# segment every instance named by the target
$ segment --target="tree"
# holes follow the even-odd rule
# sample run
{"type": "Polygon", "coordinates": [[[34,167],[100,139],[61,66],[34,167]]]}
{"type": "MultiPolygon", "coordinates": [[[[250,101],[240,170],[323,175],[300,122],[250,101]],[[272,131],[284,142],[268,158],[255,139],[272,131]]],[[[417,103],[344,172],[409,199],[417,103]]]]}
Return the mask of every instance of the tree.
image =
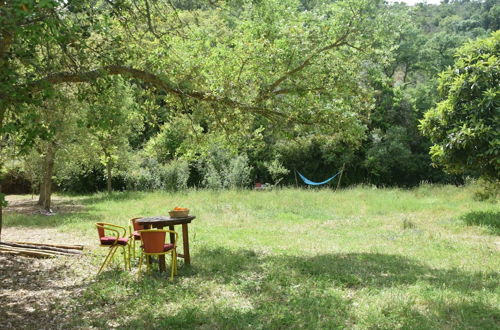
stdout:
{"type": "Polygon", "coordinates": [[[106,79],[99,79],[92,90],[91,94],[87,94],[88,108],[86,121],[90,140],[90,144],[94,144],[101,153],[101,161],[106,169],[107,189],[108,193],[112,193],[112,172],[123,160],[129,148],[129,143],[128,138],[134,130],[138,130],[142,123],[142,119],[138,112],[131,87],[119,77],[109,77],[106,79]]]}
{"type": "Polygon", "coordinates": [[[39,113],[38,120],[38,125],[45,127],[47,132],[44,136],[35,138],[31,152],[25,158],[25,162],[32,162],[31,166],[26,167],[37,168],[36,164],[40,164],[37,169],[37,174],[33,173],[39,184],[39,196],[38,205],[42,206],[46,211],[51,211],[51,199],[54,174],[58,159],[68,148],[71,144],[82,143],[82,128],[78,127],[78,121],[81,121],[83,113],[74,111],[82,106],[77,100],[75,93],[76,89],[60,86],[54,90],[54,94],[49,97],[39,105],[33,107],[32,111],[39,113]]]}
{"type": "Polygon", "coordinates": [[[495,31],[490,37],[470,42],[457,51],[457,58],[453,67],[441,73],[439,80],[439,92],[443,100],[426,113],[420,127],[423,133],[430,138],[433,144],[430,151],[433,161],[444,166],[449,171],[455,173],[471,173],[492,180],[499,180],[500,174],[500,31],[495,31]]]}
{"type": "MultiPolygon", "coordinates": [[[[235,127],[251,125],[255,116],[281,123],[283,128],[299,125],[323,133],[341,132],[344,138],[359,141],[363,134],[363,126],[360,122],[370,109],[371,96],[363,81],[362,73],[365,61],[378,55],[375,49],[385,43],[386,17],[380,9],[381,1],[365,0],[321,1],[311,10],[304,10],[300,0],[284,2],[275,0],[216,2],[201,6],[193,5],[196,10],[186,10],[175,7],[172,1],[110,1],[98,2],[51,0],[0,0],[0,134],[2,138],[14,132],[26,131],[24,141],[33,141],[41,127],[26,125],[31,120],[18,120],[23,116],[33,116],[29,106],[51,90],[55,84],[88,83],[105,76],[118,75],[139,80],[167,95],[165,102],[172,103],[184,97],[201,104],[196,108],[206,113],[210,125],[235,127]]],[[[6,160],[0,158],[0,170],[6,160]]]]}

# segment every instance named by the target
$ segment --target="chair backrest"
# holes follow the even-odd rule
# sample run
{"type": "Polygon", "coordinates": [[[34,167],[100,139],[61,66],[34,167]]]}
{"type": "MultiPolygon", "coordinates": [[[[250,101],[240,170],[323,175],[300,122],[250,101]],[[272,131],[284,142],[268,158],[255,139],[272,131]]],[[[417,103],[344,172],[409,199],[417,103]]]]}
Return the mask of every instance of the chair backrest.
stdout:
{"type": "Polygon", "coordinates": [[[136,222],[136,220],[143,218],[141,217],[138,217],[134,218],[130,219],[130,220],[132,224],[132,228],[133,226],[134,231],[138,231],[144,229],[144,225],[142,225],[136,222]]]}
{"type": "Polygon", "coordinates": [[[105,223],[101,223],[100,222],[96,223],[97,230],[98,232],[99,238],[105,237],[105,223]]]}
{"type": "Polygon", "coordinates": [[[148,230],[140,230],[141,239],[143,243],[144,253],[159,253],[164,252],[164,247],[167,230],[150,229],[148,230]]]}
{"type": "Polygon", "coordinates": [[[121,237],[121,238],[125,237],[126,232],[126,228],[125,227],[113,224],[101,222],[100,222],[95,223],[95,224],[97,228],[99,239],[106,237],[106,231],[111,232],[111,236],[119,238],[121,237]]]}

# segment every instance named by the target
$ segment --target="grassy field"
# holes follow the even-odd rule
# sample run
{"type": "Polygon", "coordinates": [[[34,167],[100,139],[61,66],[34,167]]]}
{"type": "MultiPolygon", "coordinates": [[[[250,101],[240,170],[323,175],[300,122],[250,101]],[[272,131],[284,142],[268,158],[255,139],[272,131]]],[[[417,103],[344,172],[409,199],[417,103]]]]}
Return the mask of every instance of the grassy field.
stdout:
{"type": "Polygon", "coordinates": [[[471,328],[494,329],[500,326],[500,208],[497,203],[474,201],[471,187],[435,186],[426,185],[411,190],[366,188],[362,187],[335,192],[327,190],[221,191],[191,191],[184,193],[117,193],[110,197],[103,194],[73,197],[71,202],[84,205],[79,210],[50,217],[9,213],[4,227],[11,231],[55,229],[83,242],[98,242],[93,222],[104,221],[126,225],[131,217],[164,214],[174,206],[188,206],[197,217],[190,227],[192,266],[181,266],[174,283],[157,273],[138,277],[135,271],[122,271],[119,257],[113,266],[97,278],[95,274],[106,250],[94,248],[78,261],[67,262],[66,266],[57,268],[65,277],[82,277],[77,293],[63,299],[54,299],[50,307],[55,315],[65,315],[57,322],[62,327],[133,328],[190,328],[223,329],[246,328],[258,329],[293,328],[371,328],[390,329],[471,328]],[[77,265],[86,265],[82,271],[77,265]]]}

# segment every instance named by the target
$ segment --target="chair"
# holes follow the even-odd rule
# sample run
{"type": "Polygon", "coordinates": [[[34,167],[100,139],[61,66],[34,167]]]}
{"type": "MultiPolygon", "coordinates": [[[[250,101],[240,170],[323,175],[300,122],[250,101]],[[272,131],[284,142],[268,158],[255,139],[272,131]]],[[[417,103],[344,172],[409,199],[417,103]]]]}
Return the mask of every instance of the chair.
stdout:
{"type": "Polygon", "coordinates": [[[110,248],[109,252],[102,264],[98,272],[98,276],[104,268],[112,259],[116,251],[119,247],[123,248],[124,259],[125,269],[131,269],[130,264],[130,258],[127,258],[127,254],[125,248],[128,247],[129,257],[130,255],[130,246],[128,243],[129,238],[125,237],[126,233],[126,228],[124,227],[112,224],[99,222],[96,225],[98,232],[101,247],[106,247],[110,248]],[[111,232],[113,236],[106,236],[106,232],[111,232]],[[119,232],[122,231],[122,234],[119,232]]]}
{"type": "Polygon", "coordinates": [[[176,246],[178,238],[177,232],[171,230],[155,229],[148,229],[144,230],[139,231],[142,242],[142,253],[139,262],[139,274],[140,276],[142,263],[145,255],[148,259],[146,262],[148,270],[149,272],[151,267],[149,260],[149,257],[154,256],[167,255],[165,254],[170,253],[172,258],[171,265],[171,273],[170,280],[173,280],[174,275],[177,274],[177,259],[176,246]],[[175,235],[175,240],[171,243],[165,243],[166,236],[167,232],[175,235]]]}
{"type": "Polygon", "coordinates": [[[129,238],[132,240],[132,252],[134,260],[136,256],[135,254],[136,246],[136,241],[140,241],[141,240],[139,231],[144,229],[144,226],[136,222],[136,220],[143,218],[141,217],[138,217],[130,219],[132,226],[129,228],[130,234],[129,238]]]}

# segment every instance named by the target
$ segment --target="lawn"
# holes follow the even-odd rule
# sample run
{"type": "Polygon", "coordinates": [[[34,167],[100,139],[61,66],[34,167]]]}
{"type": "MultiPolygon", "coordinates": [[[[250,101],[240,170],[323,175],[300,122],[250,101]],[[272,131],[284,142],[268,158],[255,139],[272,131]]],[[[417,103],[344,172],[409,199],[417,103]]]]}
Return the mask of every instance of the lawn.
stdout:
{"type": "Polygon", "coordinates": [[[27,326],[73,328],[204,328],[208,329],[341,328],[447,328],[500,328],[500,208],[497,203],[474,201],[472,187],[436,186],[424,185],[410,190],[361,187],[339,191],[289,189],[266,191],[191,191],[175,194],[162,192],[101,194],[71,197],[64,202],[76,206],[51,217],[10,212],[5,215],[5,232],[10,239],[17,234],[48,231],[89,246],[84,256],[32,262],[26,258],[7,259],[8,270],[21,272],[28,282],[24,284],[3,273],[0,297],[7,308],[0,315],[10,318],[10,326],[27,326]],[[164,214],[175,206],[188,206],[197,217],[190,226],[192,266],[184,266],[181,259],[179,274],[172,283],[157,273],[138,277],[135,269],[131,272],[123,271],[118,256],[113,265],[99,276],[95,275],[106,250],[98,247],[94,222],[103,221],[126,225],[131,217],[164,214]],[[46,299],[15,302],[15,291],[38,291],[46,299]]]}

